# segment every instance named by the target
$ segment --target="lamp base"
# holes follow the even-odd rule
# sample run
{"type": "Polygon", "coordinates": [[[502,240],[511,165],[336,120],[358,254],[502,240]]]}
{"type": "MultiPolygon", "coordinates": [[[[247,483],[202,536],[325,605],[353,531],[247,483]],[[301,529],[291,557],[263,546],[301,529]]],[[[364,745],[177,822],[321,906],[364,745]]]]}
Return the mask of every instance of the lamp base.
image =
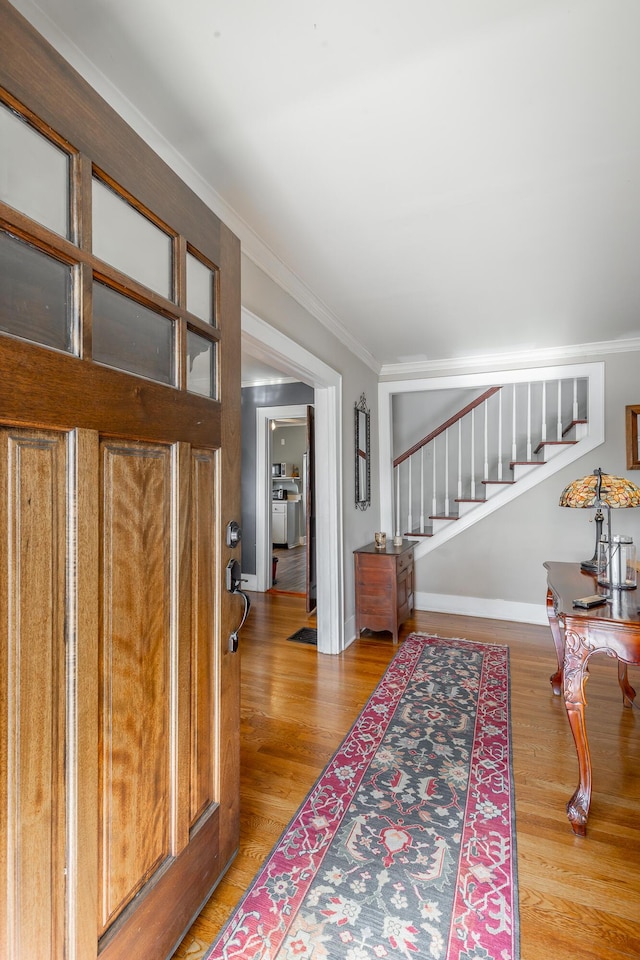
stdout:
{"type": "Polygon", "coordinates": [[[589,560],[582,561],[580,565],[581,569],[586,572],[590,572],[594,573],[598,571],[598,555],[600,539],[601,539],[604,516],[601,509],[599,507],[595,515],[596,531],[595,549],[593,557],[589,560]]]}

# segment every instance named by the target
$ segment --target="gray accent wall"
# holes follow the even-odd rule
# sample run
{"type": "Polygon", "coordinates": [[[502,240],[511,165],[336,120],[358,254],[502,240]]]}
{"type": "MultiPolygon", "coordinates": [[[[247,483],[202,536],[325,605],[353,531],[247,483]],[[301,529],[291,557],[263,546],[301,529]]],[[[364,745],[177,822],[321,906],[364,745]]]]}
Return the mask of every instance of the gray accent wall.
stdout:
{"type": "Polygon", "coordinates": [[[241,523],[243,531],[242,548],[242,564],[244,574],[256,575],[256,411],[260,407],[306,405],[314,403],[314,389],[303,383],[287,383],[242,388],[241,403],[242,455],[241,480],[241,504],[242,514],[241,523]]]}

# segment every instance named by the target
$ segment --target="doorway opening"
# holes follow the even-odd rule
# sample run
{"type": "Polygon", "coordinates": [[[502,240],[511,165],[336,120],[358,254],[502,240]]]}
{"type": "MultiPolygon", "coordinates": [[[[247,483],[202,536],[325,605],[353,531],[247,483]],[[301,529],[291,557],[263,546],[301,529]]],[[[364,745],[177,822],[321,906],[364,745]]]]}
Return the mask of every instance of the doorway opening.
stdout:
{"type": "Polygon", "coordinates": [[[272,475],[269,482],[272,500],[271,527],[272,557],[272,591],[305,596],[307,613],[315,610],[314,586],[308,572],[315,568],[314,559],[309,551],[310,543],[314,539],[308,530],[314,518],[309,515],[309,506],[314,500],[313,471],[309,469],[310,455],[310,438],[306,407],[301,407],[301,416],[282,416],[280,412],[270,423],[272,475]]]}
{"type": "MultiPolygon", "coordinates": [[[[344,648],[344,616],[342,494],[342,376],[297,343],[244,308],[242,312],[242,343],[249,353],[296,379],[314,388],[315,430],[316,449],[322,452],[315,463],[316,518],[317,606],[318,653],[339,654],[344,648]]],[[[257,486],[266,492],[256,501],[256,590],[263,592],[267,590],[271,576],[272,556],[268,518],[272,502],[267,496],[267,469],[271,470],[271,455],[269,445],[265,442],[258,444],[256,463],[257,486]]]]}
{"type": "Polygon", "coordinates": [[[256,411],[256,541],[258,545],[256,553],[257,587],[258,591],[264,578],[264,590],[273,589],[273,580],[277,578],[274,569],[274,560],[286,559],[287,565],[293,566],[290,550],[298,553],[303,568],[297,571],[302,581],[302,592],[306,599],[307,614],[313,612],[317,605],[317,530],[314,404],[301,405],[258,407],[256,411]],[[259,556],[266,550],[270,552],[271,562],[260,572],[259,556]],[[281,553],[274,552],[274,545],[281,547],[281,553]]]}

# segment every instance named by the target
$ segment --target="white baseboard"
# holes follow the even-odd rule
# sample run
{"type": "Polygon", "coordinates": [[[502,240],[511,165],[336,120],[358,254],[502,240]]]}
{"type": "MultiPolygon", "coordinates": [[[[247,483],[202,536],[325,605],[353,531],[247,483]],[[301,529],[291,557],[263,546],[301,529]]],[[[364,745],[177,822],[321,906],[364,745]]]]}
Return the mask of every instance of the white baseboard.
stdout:
{"type": "Polygon", "coordinates": [[[256,574],[245,574],[243,571],[243,589],[252,592],[257,592],[258,589],[257,584],[257,578],[256,574]]]}
{"type": "Polygon", "coordinates": [[[414,596],[415,609],[421,611],[473,616],[485,618],[529,623],[548,626],[548,619],[546,609],[546,604],[533,604],[494,599],[448,595],[443,595],[420,592],[416,592],[414,596]]]}
{"type": "Polygon", "coordinates": [[[355,615],[348,618],[345,622],[344,627],[345,649],[353,643],[356,638],[355,628],[356,620],[355,621],[355,615]]]}

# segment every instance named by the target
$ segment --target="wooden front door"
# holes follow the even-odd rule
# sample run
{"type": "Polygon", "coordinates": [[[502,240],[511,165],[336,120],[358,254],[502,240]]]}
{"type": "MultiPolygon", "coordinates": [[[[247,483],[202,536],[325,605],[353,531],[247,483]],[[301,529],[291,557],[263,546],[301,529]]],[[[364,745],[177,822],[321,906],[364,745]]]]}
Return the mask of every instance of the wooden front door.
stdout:
{"type": "Polygon", "coordinates": [[[241,603],[224,590],[226,562],[239,551],[225,546],[225,527],[239,515],[239,399],[240,395],[239,244],[234,236],[26,23],[5,0],[0,0],[0,140],[10,138],[14,161],[0,205],[0,952],[8,960],[160,959],[169,956],[233,856],[238,842],[239,747],[239,655],[229,651],[229,635],[238,623],[241,603]],[[64,198],[53,206],[47,201],[59,182],[64,198]],[[35,195],[44,180],[44,203],[35,195]],[[19,152],[30,152],[22,169],[19,152]]]}

